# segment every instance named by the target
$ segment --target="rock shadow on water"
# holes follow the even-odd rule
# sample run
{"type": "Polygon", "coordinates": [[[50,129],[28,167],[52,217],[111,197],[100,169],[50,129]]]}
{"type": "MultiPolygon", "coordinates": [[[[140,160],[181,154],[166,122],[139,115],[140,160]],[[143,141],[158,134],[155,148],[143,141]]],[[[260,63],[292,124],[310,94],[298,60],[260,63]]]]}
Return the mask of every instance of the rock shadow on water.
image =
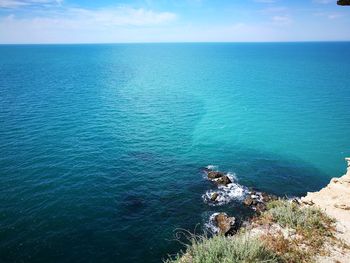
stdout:
{"type": "Polygon", "coordinates": [[[147,200],[146,196],[139,194],[134,193],[126,192],[123,197],[120,201],[121,214],[122,216],[127,218],[131,217],[138,216],[138,214],[143,213],[148,206],[146,199],[147,200]]]}

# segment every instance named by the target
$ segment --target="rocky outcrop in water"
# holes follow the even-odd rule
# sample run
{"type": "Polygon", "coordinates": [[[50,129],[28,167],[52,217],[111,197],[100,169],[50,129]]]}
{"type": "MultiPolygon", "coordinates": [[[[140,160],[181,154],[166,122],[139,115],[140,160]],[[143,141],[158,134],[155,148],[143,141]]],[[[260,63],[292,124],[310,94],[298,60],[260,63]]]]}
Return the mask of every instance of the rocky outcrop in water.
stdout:
{"type": "Polygon", "coordinates": [[[227,185],[232,183],[231,179],[226,175],[224,175],[220,177],[213,181],[218,185],[222,185],[227,186],[227,185]]]}
{"type": "Polygon", "coordinates": [[[217,192],[213,192],[215,193],[212,193],[211,198],[210,196],[211,201],[215,202],[219,195],[217,192]]]}
{"type": "Polygon", "coordinates": [[[235,222],[235,217],[229,217],[227,214],[223,213],[219,213],[215,218],[215,220],[219,229],[220,229],[220,233],[227,235],[228,234],[234,230],[235,222]]]}
{"type": "Polygon", "coordinates": [[[224,173],[219,171],[215,171],[209,168],[205,168],[202,170],[206,173],[209,180],[212,181],[218,185],[222,185],[227,186],[227,185],[232,183],[232,180],[224,173]]]}
{"type": "Polygon", "coordinates": [[[209,189],[206,193],[202,195],[204,202],[211,206],[218,206],[222,205],[227,204],[234,200],[238,201],[242,201],[248,189],[246,187],[239,185],[233,173],[227,173],[216,170],[215,166],[211,165],[201,170],[205,175],[206,179],[213,183],[216,189],[209,189]]]}
{"type": "Polygon", "coordinates": [[[207,173],[208,179],[212,180],[220,178],[224,176],[225,174],[221,172],[217,171],[210,170],[209,168],[205,168],[204,171],[205,172],[207,173]]]}
{"type": "Polygon", "coordinates": [[[277,200],[278,199],[277,196],[270,194],[262,192],[258,192],[253,190],[252,191],[251,190],[243,201],[243,204],[246,206],[251,208],[258,213],[261,213],[265,211],[266,209],[266,203],[273,200],[277,200]]]}
{"type": "MultiPolygon", "coordinates": [[[[241,186],[243,199],[237,199],[256,212],[249,220],[237,224],[236,218],[228,216],[225,212],[215,213],[210,216],[209,221],[206,225],[212,233],[225,235],[232,239],[240,237],[244,234],[246,238],[257,238],[263,242],[266,242],[264,246],[275,253],[284,262],[315,262],[322,263],[335,262],[346,263],[350,262],[350,158],[345,158],[348,164],[347,173],[339,178],[333,178],[329,184],[318,192],[308,193],[306,197],[290,199],[280,199],[274,195],[249,189],[241,186]],[[284,219],[280,217],[282,212],[292,219],[291,223],[286,225],[284,219]],[[305,223],[295,225],[294,219],[302,218],[305,223]],[[318,210],[311,209],[307,206],[315,206],[322,209],[325,213],[318,210]],[[271,206],[267,206],[267,202],[279,199],[271,206]],[[274,215],[277,206],[277,211],[283,211],[274,215]],[[335,231],[334,221],[336,225],[335,231]]],[[[221,189],[230,187],[220,186],[216,191],[209,191],[203,196],[213,202],[219,203],[218,199],[222,197],[221,189]]],[[[226,174],[208,168],[204,170],[209,180],[214,182],[220,178],[224,178],[226,174]]],[[[191,253],[186,253],[180,262],[192,262],[191,253]]],[[[238,184],[232,178],[230,185],[238,184]]],[[[210,259],[216,263],[215,258],[210,259]]]]}
{"type": "MultiPolygon", "coordinates": [[[[251,208],[255,213],[253,214],[260,214],[266,210],[266,203],[272,200],[276,200],[278,198],[273,195],[251,189],[241,186],[235,181],[235,177],[231,174],[215,170],[215,166],[209,166],[203,169],[203,170],[208,180],[214,183],[218,188],[215,190],[209,190],[203,196],[204,201],[208,204],[214,206],[218,206],[226,204],[233,200],[240,202],[247,207],[251,208]]],[[[239,227],[234,217],[230,217],[225,213],[215,213],[210,217],[209,221],[206,225],[209,230],[214,233],[220,233],[226,235],[234,235],[237,231],[239,227]]]]}
{"type": "Polygon", "coordinates": [[[210,219],[211,223],[214,227],[213,232],[227,236],[230,235],[234,235],[237,231],[239,227],[235,217],[231,217],[229,216],[225,213],[216,213],[212,215],[210,219]]]}

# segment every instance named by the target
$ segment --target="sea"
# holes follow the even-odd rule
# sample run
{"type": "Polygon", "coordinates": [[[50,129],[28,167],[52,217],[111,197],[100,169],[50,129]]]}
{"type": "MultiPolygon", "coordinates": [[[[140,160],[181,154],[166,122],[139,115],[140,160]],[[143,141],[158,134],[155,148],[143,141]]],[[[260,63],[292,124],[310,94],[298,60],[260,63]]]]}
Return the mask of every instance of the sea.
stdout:
{"type": "Polygon", "coordinates": [[[0,263],[45,263],[83,262],[88,263],[161,262],[185,249],[180,236],[187,233],[205,234],[209,218],[214,212],[224,212],[242,220],[250,211],[242,205],[242,199],[249,187],[284,197],[299,197],[324,187],[331,178],[343,175],[346,168],[344,157],[350,157],[350,42],[308,42],[304,43],[203,43],[44,45],[0,45],[0,263]],[[217,188],[203,175],[203,168],[208,166],[229,173],[234,182],[225,192],[221,203],[210,203],[206,197],[217,188]]]}

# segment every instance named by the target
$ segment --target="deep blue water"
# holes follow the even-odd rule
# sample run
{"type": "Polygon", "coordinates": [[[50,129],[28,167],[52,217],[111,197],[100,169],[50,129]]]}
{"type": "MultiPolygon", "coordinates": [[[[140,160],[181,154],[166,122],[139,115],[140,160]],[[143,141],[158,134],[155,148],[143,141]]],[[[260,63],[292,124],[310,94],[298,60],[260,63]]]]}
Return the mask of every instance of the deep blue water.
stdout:
{"type": "Polygon", "coordinates": [[[340,176],[345,170],[344,156],[350,156],[350,43],[261,43],[257,44],[169,44],[0,46],[0,262],[159,262],[169,253],[176,253],[181,247],[179,243],[172,241],[176,228],[182,228],[193,231],[198,223],[199,231],[213,211],[225,211],[236,217],[247,212],[236,201],[221,207],[212,207],[204,203],[201,196],[213,186],[203,179],[200,168],[210,164],[218,165],[221,170],[235,173],[240,184],[281,195],[301,195],[324,186],[331,177],[340,176]]]}

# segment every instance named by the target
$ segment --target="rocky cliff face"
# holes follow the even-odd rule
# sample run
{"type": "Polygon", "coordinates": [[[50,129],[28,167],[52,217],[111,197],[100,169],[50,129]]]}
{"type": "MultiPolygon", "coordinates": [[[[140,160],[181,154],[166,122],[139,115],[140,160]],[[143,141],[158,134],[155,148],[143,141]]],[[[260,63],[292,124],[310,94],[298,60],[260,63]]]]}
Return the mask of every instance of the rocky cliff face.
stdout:
{"type": "MultiPolygon", "coordinates": [[[[350,158],[346,158],[347,164],[347,170],[346,174],[339,178],[335,178],[331,179],[330,183],[324,188],[317,192],[311,192],[301,199],[302,203],[309,206],[316,206],[320,208],[324,211],[331,217],[336,218],[337,238],[342,239],[349,247],[350,243],[350,158]]],[[[335,262],[337,260],[340,262],[350,262],[350,256],[348,253],[347,255],[339,252],[338,255],[331,255],[337,259],[333,261],[323,261],[326,262],[335,262]]]]}

